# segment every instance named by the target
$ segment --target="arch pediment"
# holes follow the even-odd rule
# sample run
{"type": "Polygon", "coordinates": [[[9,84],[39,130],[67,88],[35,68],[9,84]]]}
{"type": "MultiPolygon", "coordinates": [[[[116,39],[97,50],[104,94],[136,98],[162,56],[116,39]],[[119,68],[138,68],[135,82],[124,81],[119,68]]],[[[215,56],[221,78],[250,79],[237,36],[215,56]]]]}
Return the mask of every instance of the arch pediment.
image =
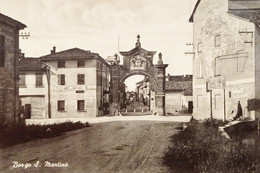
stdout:
{"type": "Polygon", "coordinates": [[[135,55],[140,54],[148,56],[154,56],[156,53],[156,51],[148,51],[140,47],[136,47],[131,50],[129,51],[121,51],[120,54],[127,57],[127,56],[131,56],[135,55]]]}

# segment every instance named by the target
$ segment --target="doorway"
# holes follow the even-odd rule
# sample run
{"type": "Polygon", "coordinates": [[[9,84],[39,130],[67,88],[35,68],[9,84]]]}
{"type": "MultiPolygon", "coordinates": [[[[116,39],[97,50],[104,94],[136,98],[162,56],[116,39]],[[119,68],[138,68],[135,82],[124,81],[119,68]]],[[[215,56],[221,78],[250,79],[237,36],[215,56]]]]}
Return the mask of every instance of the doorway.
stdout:
{"type": "Polygon", "coordinates": [[[25,110],[24,111],[26,120],[27,119],[31,119],[31,104],[25,104],[25,110]]]}

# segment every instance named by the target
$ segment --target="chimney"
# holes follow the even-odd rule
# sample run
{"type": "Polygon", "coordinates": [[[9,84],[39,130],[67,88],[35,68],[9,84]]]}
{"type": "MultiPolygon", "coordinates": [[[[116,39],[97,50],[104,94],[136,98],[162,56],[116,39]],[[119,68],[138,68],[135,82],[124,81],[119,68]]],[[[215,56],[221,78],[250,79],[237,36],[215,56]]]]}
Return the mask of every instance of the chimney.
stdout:
{"type": "Polygon", "coordinates": [[[55,54],[56,52],[56,47],[54,46],[52,51],[51,49],[51,54],[55,54]]]}

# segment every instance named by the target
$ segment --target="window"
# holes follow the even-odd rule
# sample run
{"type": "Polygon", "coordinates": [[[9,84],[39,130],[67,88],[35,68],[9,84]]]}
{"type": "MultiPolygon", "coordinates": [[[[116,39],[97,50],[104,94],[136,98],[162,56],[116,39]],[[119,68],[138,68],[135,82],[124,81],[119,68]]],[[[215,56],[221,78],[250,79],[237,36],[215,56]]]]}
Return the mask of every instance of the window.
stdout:
{"type": "Polygon", "coordinates": [[[222,36],[218,35],[216,36],[215,37],[215,47],[222,45],[221,44],[221,37],[222,36]]]}
{"type": "Polygon", "coordinates": [[[77,77],[77,84],[80,85],[84,85],[85,83],[85,75],[83,74],[78,74],[77,77]]]}
{"type": "Polygon", "coordinates": [[[220,109],[221,108],[221,104],[223,104],[221,95],[220,94],[216,94],[214,98],[214,108],[216,109],[220,109]]]}
{"type": "Polygon", "coordinates": [[[85,67],[85,60],[78,60],[77,63],[77,67],[85,67]]]}
{"type": "Polygon", "coordinates": [[[77,103],[77,110],[81,111],[86,109],[83,108],[85,107],[84,100],[78,100],[77,103]]]}
{"type": "Polygon", "coordinates": [[[0,36],[0,67],[4,67],[5,65],[5,37],[4,36],[0,36]]]}
{"type": "Polygon", "coordinates": [[[198,43],[197,47],[197,51],[198,53],[202,52],[202,43],[200,43],[202,42],[198,43]]]}
{"type": "Polygon", "coordinates": [[[65,68],[65,60],[59,60],[58,63],[58,68],[65,68]]]}
{"type": "Polygon", "coordinates": [[[196,63],[195,61],[196,68],[195,69],[196,78],[203,78],[203,65],[201,61],[199,59],[196,63]]]}
{"type": "Polygon", "coordinates": [[[65,85],[65,74],[58,74],[58,85],[65,85]]]}
{"type": "Polygon", "coordinates": [[[218,57],[215,58],[215,75],[220,75],[231,76],[236,73],[242,73],[246,71],[248,60],[249,57],[248,52],[242,52],[240,53],[233,54],[229,55],[226,55],[218,57]]]}
{"type": "Polygon", "coordinates": [[[202,62],[200,62],[199,65],[199,77],[202,78],[203,77],[203,73],[202,62]]]}
{"type": "Polygon", "coordinates": [[[36,73],[36,87],[43,87],[43,74],[41,73],[36,73]]]}
{"type": "Polygon", "coordinates": [[[65,109],[65,101],[63,100],[58,100],[58,111],[64,111],[65,109]]]}
{"type": "Polygon", "coordinates": [[[103,71],[103,65],[104,64],[100,63],[100,70],[103,71]]]}
{"type": "Polygon", "coordinates": [[[97,70],[101,69],[100,68],[100,62],[97,61],[97,70]]]}
{"type": "Polygon", "coordinates": [[[19,74],[19,87],[24,87],[22,88],[26,87],[26,85],[25,74],[19,74]]]}
{"type": "Polygon", "coordinates": [[[229,93],[229,98],[231,98],[232,94],[231,95],[231,90],[229,93]]]}

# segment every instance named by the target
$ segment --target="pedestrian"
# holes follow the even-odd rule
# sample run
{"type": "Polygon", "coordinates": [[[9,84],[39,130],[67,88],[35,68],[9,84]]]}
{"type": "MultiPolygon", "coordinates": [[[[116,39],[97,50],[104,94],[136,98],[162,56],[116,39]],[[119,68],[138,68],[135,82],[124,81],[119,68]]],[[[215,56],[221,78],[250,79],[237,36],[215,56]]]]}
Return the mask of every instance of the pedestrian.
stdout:
{"type": "Polygon", "coordinates": [[[241,101],[238,101],[237,112],[235,118],[234,116],[234,120],[236,120],[240,118],[241,116],[242,118],[242,108],[240,102],[241,101]]]}

